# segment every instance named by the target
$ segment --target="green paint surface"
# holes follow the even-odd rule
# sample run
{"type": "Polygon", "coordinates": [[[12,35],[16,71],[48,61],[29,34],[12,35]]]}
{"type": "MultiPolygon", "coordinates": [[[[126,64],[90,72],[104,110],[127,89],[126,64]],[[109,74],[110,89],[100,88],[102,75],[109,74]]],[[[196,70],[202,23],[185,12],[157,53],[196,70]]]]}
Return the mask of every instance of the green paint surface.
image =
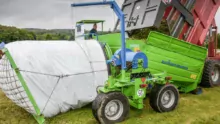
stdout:
{"type": "MultiPolygon", "coordinates": [[[[178,87],[180,91],[185,92],[189,92],[197,88],[197,86],[200,82],[206,57],[207,55],[207,49],[192,44],[157,32],[151,32],[148,37],[144,40],[139,40],[127,39],[126,42],[126,47],[134,51],[139,50],[147,55],[149,63],[149,68],[150,72],[154,74],[163,72],[167,72],[168,76],[172,76],[173,85],[174,84],[178,87]]],[[[107,43],[110,47],[113,53],[118,49],[120,49],[121,45],[121,41],[120,39],[121,37],[119,33],[114,33],[116,34],[111,34],[99,36],[99,41],[103,43],[107,43]]]]}

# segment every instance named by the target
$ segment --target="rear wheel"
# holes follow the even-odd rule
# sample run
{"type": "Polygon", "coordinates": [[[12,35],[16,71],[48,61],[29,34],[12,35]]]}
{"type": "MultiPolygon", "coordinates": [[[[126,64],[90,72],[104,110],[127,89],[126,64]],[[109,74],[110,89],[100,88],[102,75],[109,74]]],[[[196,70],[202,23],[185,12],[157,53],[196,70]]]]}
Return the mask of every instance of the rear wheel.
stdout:
{"type": "Polygon", "coordinates": [[[102,124],[107,124],[118,123],[124,121],[127,117],[129,113],[130,109],[130,106],[127,97],[122,94],[123,93],[117,92],[112,92],[107,94],[106,94],[96,98],[94,102],[93,103],[93,114],[97,121],[102,124]]]}
{"type": "Polygon", "coordinates": [[[207,60],[209,61],[206,61],[204,68],[202,79],[200,85],[203,87],[209,87],[220,86],[220,63],[216,61],[212,60],[207,60]]]}
{"type": "Polygon", "coordinates": [[[152,90],[150,94],[150,105],[155,111],[160,112],[168,112],[173,110],[177,107],[179,99],[179,94],[178,89],[173,85],[170,84],[166,85],[156,85],[152,90]]]}

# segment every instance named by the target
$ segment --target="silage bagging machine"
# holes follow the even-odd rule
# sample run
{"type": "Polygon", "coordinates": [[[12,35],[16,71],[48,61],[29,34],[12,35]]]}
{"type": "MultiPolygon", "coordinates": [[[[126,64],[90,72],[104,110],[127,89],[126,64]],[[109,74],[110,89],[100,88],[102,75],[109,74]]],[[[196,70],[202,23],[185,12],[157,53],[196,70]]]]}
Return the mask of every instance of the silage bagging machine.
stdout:
{"type": "Polygon", "coordinates": [[[115,1],[108,1],[89,3],[82,3],[72,4],[72,7],[76,7],[100,5],[109,5],[115,12],[119,19],[115,27],[115,30],[119,24],[121,33],[115,33],[104,35],[100,35],[98,40],[103,48],[107,60],[109,73],[109,77],[104,86],[97,87],[98,95],[92,104],[93,114],[97,121],[101,123],[116,123],[125,120],[129,112],[129,105],[142,110],[143,106],[143,101],[147,94],[149,94],[150,104],[153,109],[158,112],[166,112],[174,110],[178,104],[179,92],[189,93],[190,92],[201,93],[199,86],[208,87],[220,86],[220,65],[219,61],[220,57],[217,51],[217,29],[214,18],[220,4],[220,0],[125,0],[121,10],[117,5],[115,1]],[[157,32],[152,31],[146,39],[147,40],[137,40],[125,38],[125,34],[132,34],[132,31],[154,26],[159,28],[161,21],[165,18],[170,30],[170,36],[157,32]],[[208,43],[208,49],[203,46],[206,40],[208,43]]]}
{"type": "Polygon", "coordinates": [[[147,93],[150,93],[150,104],[155,111],[162,112],[167,112],[175,109],[178,103],[179,98],[179,94],[178,90],[174,85],[170,83],[171,77],[167,76],[165,72],[155,74],[151,74],[148,68],[148,57],[142,52],[137,52],[130,49],[126,48],[125,34],[124,15],[123,13],[115,1],[107,1],[103,2],[85,3],[72,4],[73,7],[77,7],[97,5],[110,5],[120,20],[121,24],[120,32],[121,38],[121,48],[117,50],[113,55],[110,49],[107,49],[106,45],[102,46],[106,48],[106,58],[109,65],[109,77],[104,86],[97,87],[98,94],[99,93],[92,105],[92,109],[94,117],[101,123],[116,123],[124,120],[129,113],[130,107],[131,104],[134,108],[143,109],[144,106],[143,101],[147,93]],[[120,67],[114,73],[110,68],[120,67]]]}
{"type": "Polygon", "coordinates": [[[220,57],[217,52],[217,30],[214,19],[216,13],[220,3],[220,0],[125,0],[121,10],[114,0],[103,0],[102,2],[82,3],[75,3],[70,6],[75,7],[80,7],[106,5],[111,7],[118,17],[118,21],[115,27],[116,30],[120,24],[120,33],[114,33],[101,35],[95,34],[94,39],[88,39],[86,34],[81,26],[85,24],[97,23],[104,22],[101,20],[83,20],[78,22],[76,26],[76,41],[72,42],[66,41],[48,41],[44,42],[40,41],[23,41],[6,44],[0,44],[0,86],[4,93],[15,103],[33,115],[40,124],[44,123],[44,117],[52,117],[60,113],[73,109],[79,108],[93,101],[92,110],[94,116],[98,122],[107,124],[120,122],[126,119],[129,113],[130,105],[141,110],[144,105],[144,100],[148,93],[151,108],[158,112],[168,112],[173,110],[177,107],[179,98],[179,92],[188,93],[194,91],[199,91],[199,85],[207,87],[219,86],[220,82],[219,74],[220,66],[218,61],[220,57]],[[133,39],[129,38],[133,31],[154,26],[159,27],[162,19],[167,21],[170,31],[170,36],[158,32],[152,31],[146,39],[142,40],[133,39]],[[208,40],[208,49],[201,46],[208,40]]]}

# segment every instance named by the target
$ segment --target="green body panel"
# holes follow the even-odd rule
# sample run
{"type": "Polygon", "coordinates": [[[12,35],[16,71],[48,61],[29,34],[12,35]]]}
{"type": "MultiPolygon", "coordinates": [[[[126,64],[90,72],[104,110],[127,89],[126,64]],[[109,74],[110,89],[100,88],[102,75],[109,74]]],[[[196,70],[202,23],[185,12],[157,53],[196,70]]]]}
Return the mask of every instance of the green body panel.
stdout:
{"type": "MultiPolygon", "coordinates": [[[[167,71],[168,76],[172,76],[172,82],[178,87],[181,92],[189,92],[195,90],[200,82],[206,57],[207,57],[207,49],[203,48],[181,40],[156,32],[151,32],[146,40],[137,40],[127,39],[126,42],[126,46],[132,50],[135,51],[139,50],[147,55],[149,64],[149,69],[152,74],[160,73],[165,71],[166,73],[167,71]]],[[[118,49],[121,47],[120,34],[109,34],[107,35],[103,35],[99,37],[99,41],[107,43],[110,47],[113,53],[118,49]]]]}
{"type": "Polygon", "coordinates": [[[146,93],[149,93],[152,87],[156,84],[161,84],[165,85],[165,84],[170,81],[165,80],[166,74],[167,73],[162,73],[155,75],[151,75],[148,69],[144,69],[143,70],[142,65],[139,65],[137,69],[132,69],[128,71],[122,70],[121,71],[117,76],[112,76],[110,75],[104,86],[104,87],[99,88],[98,92],[101,93],[116,92],[120,92],[122,93],[128,98],[130,105],[138,109],[143,109],[144,106],[143,101],[146,96],[146,93]],[[144,72],[148,73],[144,76],[138,77],[133,77],[131,80],[131,75],[134,74],[146,73],[144,72]],[[146,87],[141,87],[142,84],[147,84],[146,87]]]}
{"type": "Polygon", "coordinates": [[[110,47],[112,51],[113,55],[115,52],[115,51],[121,48],[121,37],[120,33],[115,33],[113,34],[99,35],[98,40],[99,38],[99,41],[103,43],[107,43],[110,47]]]}
{"type": "Polygon", "coordinates": [[[178,86],[182,92],[189,92],[195,89],[200,82],[206,57],[207,57],[207,51],[206,49],[192,44],[157,32],[151,32],[148,37],[145,49],[143,50],[148,57],[149,59],[149,66],[151,69],[151,71],[156,73],[164,70],[165,71],[170,75],[168,76],[172,76],[174,84],[178,86]]]}
{"type": "Polygon", "coordinates": [[[39,124],[43,124],[45,120],[43,116],[42,116],[39,108],[36,103],[36,102],[29,89],[28,86],[27,86],[25,81],[18,68],[11,55],[9,51],[5,48],[2,50],[8,59],[12,67],[15,71],[17,76],[18,76],[18,78],[21,83],[21,84],[25,91],[28,97],[34,108],[36,113],[38,114],[34,115],[33,115],[35,119],[36,119],[39,124]]]}
{"type": "MultiPolygon", "coordinates": [[[[152,88],[155,84],[160,84],[164,85],[171,81],[169,81],[165,79],[166,75],[166,73],[161,73],[161,72],[157,74],[151,75],[149,69],[144,69],[142,66],[143,59],[139,59],[139,61],[138,68],[134,69],[131,68],[126,70],[121,70],[120,67],[114,66],[111,64],[107,65],[111,71],[111,75],[109,75],[108,79],[105,84],[104,87],[100,87],[98,91],[100,93],[119,92],[123,93],[128,99],[131,106],[132,106],[138,109],[143,109],[144,106],[143,101],[146,96],[146,94],[150,93],[150,92],[152,88]],[[135,77],[131,78],[131,74],[132,76],[133,74],[137,75],[135,77]],[[142,84],[146,84],[146,87],[141,87],[142,84]],[[142,94],[141,96],[139,93],[140,91],[142,94]],[[142,75],[143,76],[137,76],[138,75],[142,75]],[[141,74],[145,73],[144,75],[141,74]]],[[[112,50],[112,46],[114,45],[114,42],[105,43],[108,41],[105,41],[104,46],[105,56],[106,54],[107,59],[111,59],[112,55],[113,55],[112,51],[114,52],[120,48],[120,43],[113,48],[115,50],[112,50]]],[[[120,34],[114,34],[117,36],[116,39],[110,39],[113,41],[117,40],[117,37],[120,37],[120,34]]],[[[111,35],[106,35],[111,37],[108,38],[106,39],[112,38],[111,35]]]]}

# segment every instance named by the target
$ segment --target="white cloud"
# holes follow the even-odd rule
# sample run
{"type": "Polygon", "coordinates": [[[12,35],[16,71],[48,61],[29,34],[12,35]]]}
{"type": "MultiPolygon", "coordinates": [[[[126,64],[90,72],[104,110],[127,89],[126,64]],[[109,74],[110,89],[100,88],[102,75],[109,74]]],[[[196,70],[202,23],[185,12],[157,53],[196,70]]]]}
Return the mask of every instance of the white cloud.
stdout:
{"type": "MultiPolygon", "coordinates": [[[[0,3],[0,24],[14,26],[21,28],[45,28],[49,29],[58,28],[72,28],[74,24],[73,20],[79,20],[86,17],[90,19],[101,19],[108,20],[105,24],[107,25],[105,29],[112,27],[114,18],[113,14],[110,8],[102,7],[90,7],[86,8],[74,9],[71,6],[72,3],[77,2],[82,2],[82,0],[7,0],[3,1],[1,0],[0,3]],[[74,11],[74,15],[73,17],[73,13],[74,11]]],[[[118,4],[122,4],[123,0],[117,0],[118,4]]],[[[83,2],[91,2],[91,0],[83,0],[83,2]]],[[[101,0],[95,0],[98,1],[103,1],[101,0]]]]}
{"type": "MultiPolygon", "coordinates": [[[[91,7],[76,9],[74,9],[70,7],[71,3],[76,2],[91,2],[91,0],[0,0],[0,24],[7,25],[15,26],[21,28],[45,28],[49,29],[56,28],[73,28],[74,26],[74,20],[76,21],[82,19],[101,19],[106,20],[106,22],[104,26],[107,31],[110,27],[112,30],[117,19],[113,12],[109,7],[91,7]],[[72,11],[73,13],[74,11],[74,17],[73,15],[72,11]]],[[[216,22],[219,27],[220,27],[220,21],[217,21],[218,20],[220,20],[220,10],[216,13],[216,22]]],[[[123,0],[116,0],[120,7],[123,2],[123,0]]],[[[101,0],[95,0],[98,1],[103,1],[101,0]]]]}

